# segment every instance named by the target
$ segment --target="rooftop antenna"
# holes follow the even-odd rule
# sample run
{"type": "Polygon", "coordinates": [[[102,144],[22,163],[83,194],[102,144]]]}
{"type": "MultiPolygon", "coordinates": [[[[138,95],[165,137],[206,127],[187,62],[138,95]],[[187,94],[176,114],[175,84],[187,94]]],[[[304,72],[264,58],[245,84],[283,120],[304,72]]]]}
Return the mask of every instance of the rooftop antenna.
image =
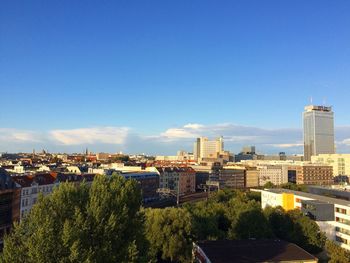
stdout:
{"type": "Polygon", "coordinates": [[[310,100],[311,106],[313,103],[313,97],[311,95],[310,100]]]}
{"type": "Polygon", "coordinates": [[[323,105],[326,106],[326,98],[323,98],[323,105]]]}

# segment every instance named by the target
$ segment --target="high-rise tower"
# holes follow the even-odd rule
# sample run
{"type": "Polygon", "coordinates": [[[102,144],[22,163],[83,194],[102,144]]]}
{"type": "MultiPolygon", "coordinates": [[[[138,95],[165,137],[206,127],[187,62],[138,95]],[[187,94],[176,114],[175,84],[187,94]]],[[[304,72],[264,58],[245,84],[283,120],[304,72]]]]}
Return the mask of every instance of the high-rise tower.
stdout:
{"type": "Polygon", "coordinates": [[[213,140],[210,140],[206,137],[199,137],[201,138],[197,138],[196,142],[194,144],[194,156],[195,160],[199,160],[203,158],[218,158],[221,153],[222,153],[224,148],[223,137],[219,137],[213,140]]]}
{"type": "Polygon", "coordinates": [[[305,107],[305,111],[303,113],[303,126],[304,130],[303,134],[304,140],[304,158],[306,161],[310,161],[312,155],[323,154],[331,154],[335,152],[334,137],[334,114],[331,107],[310,105],[305,107]]]}

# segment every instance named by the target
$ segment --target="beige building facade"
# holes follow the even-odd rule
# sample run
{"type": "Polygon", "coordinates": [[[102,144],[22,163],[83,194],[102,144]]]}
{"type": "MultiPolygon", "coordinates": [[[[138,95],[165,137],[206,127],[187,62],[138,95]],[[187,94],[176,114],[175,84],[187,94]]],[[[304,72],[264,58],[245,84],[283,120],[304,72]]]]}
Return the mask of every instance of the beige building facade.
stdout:
{"type": "Polygon", "coordinates": [[[320,155],[315,155],[311,157],[311,162],[314,163],[321,163],[332,166],[333,168],[333,176],[343,175],[347,175],[350,176],[350,154],[318,154],[320,155]]]}

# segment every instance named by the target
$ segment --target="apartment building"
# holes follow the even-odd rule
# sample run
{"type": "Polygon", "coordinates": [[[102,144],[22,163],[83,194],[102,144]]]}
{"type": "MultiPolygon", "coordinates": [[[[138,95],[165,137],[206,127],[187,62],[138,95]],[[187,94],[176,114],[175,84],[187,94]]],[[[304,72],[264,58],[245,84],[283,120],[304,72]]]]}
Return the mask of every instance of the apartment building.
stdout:
{"type": "Polygon", "coordinates": [[[15,189],[15,185],[7,171],[1,168],[0,169],[0,251],[2,250],[3,244],[3,239],[4,235],[10,231],[12,227],[12,223],[19,220],[19,207],[20,193],[18,189],[15,189]]]}
{"type": "Polygon", "coordinates": [[[196,174],[195,170],[190,167],[156,167],[159,174],[159,188],[164,188],[172,190],[177,191],[182,195],[187,193],[191,193],[195,192],[196,183],[195,182],[195,178],[196,174]]]}
{"type": "Polygon", "coordinates": [[[55,185],[55,177],[48,173],[39,173],[32,176],[14,176],[12,177],[15,183],[17,188],[21,188],[20,203],[20,220],[27,214],[28,214],[31,209],[36,202],[38,197],[39,193],[46,195],[52,192],[55,185]]]}
{"type": "Polygon", "coordinates": [[[180,194],[185,194],[194,193],[196,189],[196,183],[195,181],[196,177],[196,173],[194,169],[190,167],[179,167],[179,190],[180,194]]]}
{"type": "Polygon", "coordinates": [[[155,172],[126,172],[128,173],[123,173],[122,176],[127,179],[132,179],[136,180],[139,184],[140,189],[141,189],[143,201],[145,203],[158,199],[158,195],[157,191],[159,186],[159,174],[155,172]]]}
{"type": "Polygon", "coordinates": [[[334,180],[333,179],[333,166],[314,164],[304,164],[306,165],[301,165],[296,167],[296,183],[298,184],[313,185],[329,185],[333,184],[334,180]]]}

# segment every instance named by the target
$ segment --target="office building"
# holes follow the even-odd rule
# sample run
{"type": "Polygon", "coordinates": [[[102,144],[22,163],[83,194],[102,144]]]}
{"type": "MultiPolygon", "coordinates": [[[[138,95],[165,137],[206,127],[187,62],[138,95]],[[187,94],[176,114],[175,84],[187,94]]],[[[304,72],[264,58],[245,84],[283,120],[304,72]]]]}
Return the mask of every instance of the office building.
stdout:
{"type": "Polygon", "coordinates": [[[318,154],[320,155],[312,156],[311,158],[311,162],[314,163],[321,163],[332,166],[333,168],[333,176],[343,176],[345,175],[350,176],[350,154],[318,154]]]}
{"type": "Polygon", "coordinates": [[[303,114],[304,144],[304,160],[310,161],[312,155],[325,154],[332,154],[335,152],[334,135],[334,115],[331,107],[319,106],[310,105],[305,107],[305,110],[303,114]]]}
{"type": "Polygon", "coordinates": [[[279,185],[284,184],[288,182],[288,167],[285,165],[260,165],[262,166],[258,166],[259,176],[259,185],[262,186],[269,182],[273,183],[275,185],[279,185]]]}
{"type": "Polygon", "coordinates": [[[199,137],[201,138],[197,138],[196,142],[194,144],[194,159],[199,162],[203,159],[214,159],[219,158],[220,154],[222,154],[224,150],[224,148],[223,137],[216,138],[215,140],[210,140],[206,137],[199,137]]]}
{"type": "Polygon", "coordinates": [[[246,181],[245,182],[245,186],[246,188],[250,188],[259,186],[259,172],[257,169],[257,167],[245,167],[245,177],[246,181]]]}
{"type": "Polygon", "coordinates": [[[220,189],[228,188],[233,189],[244,189],[245,187],[245,168],[238,166],[229,166],[227,167],[223,167],[223,168],[219,170],[219,176],[218,180],[220,189]]]}

